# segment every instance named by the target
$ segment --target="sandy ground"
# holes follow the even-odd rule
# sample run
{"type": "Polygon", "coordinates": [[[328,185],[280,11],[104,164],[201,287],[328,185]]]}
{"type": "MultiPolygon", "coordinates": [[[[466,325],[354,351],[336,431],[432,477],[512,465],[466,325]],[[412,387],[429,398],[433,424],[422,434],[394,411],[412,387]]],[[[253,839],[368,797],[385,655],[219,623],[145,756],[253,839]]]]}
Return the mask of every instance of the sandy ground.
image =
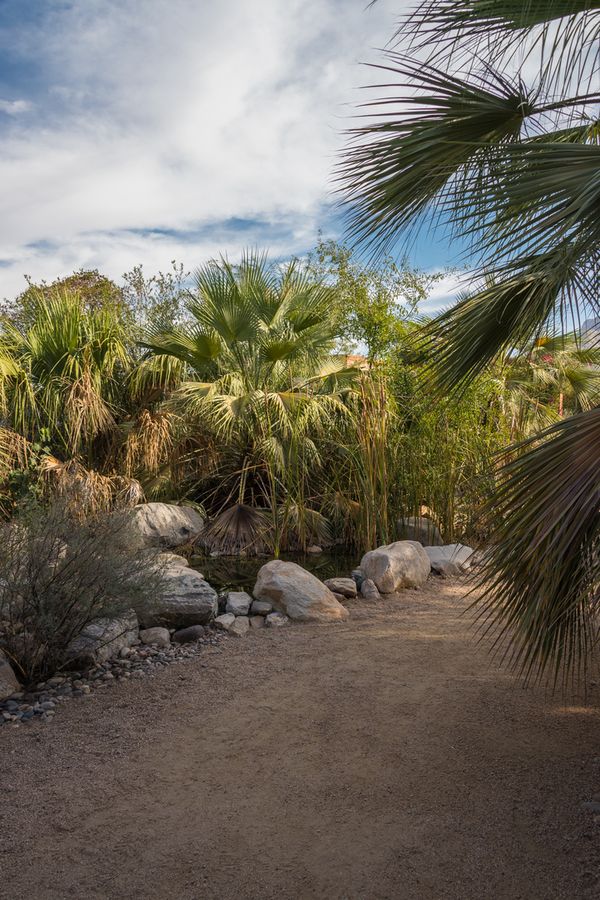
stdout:
{"type": "Polygon", "coordinates": [[[148,679],[116,685],[62,706],[52,724],[0,730],[0,896],[11,900],[151,898],[321,898],[447,900],[590,898],[600,897],[600,824],[579,803],[600,790],[600,697],[592,692],[587,705],[520,688],[472,642],[462,610],[460,586],[433,582],[423,592],[406,592],[383,608],[355,602],[350,623],[334,626],[298,626],[249,634],[148,679]]]}

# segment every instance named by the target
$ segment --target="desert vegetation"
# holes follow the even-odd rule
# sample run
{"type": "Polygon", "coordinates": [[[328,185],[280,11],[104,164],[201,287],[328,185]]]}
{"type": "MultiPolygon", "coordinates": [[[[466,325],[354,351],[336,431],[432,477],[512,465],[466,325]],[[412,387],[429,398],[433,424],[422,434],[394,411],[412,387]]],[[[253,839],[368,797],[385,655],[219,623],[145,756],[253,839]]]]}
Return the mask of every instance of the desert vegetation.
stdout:
{"type": "MultiPolygon", "coordinates": [[[[511,637],[514,660],[528,673],[543,673],[549,664],[573,673],[596,641],[598,593],[598,404],[600,398],[597,281],[598,123],[589,110],[597,98],[588,72],[598,18],[589,3],[494,4],[443,1],[423,3],[403,25],[385,63],[385,96],[365,108],[338,167],[338,185],[349,216],[348,245],[323,237],[305,257],[281,261],[255,249],[232,261],[225,257],[203,261],[193,273],[174,262],[170,271],[149,276],[138,265],[117,283],[96,271],[81,270],[50,284],[30,282],[21,296],[3,302],[0,319],[0,506],[11,565],[42,541],[59,508],[82,536],[96,518],[150,499],[191,506],[207,521],[198,543],[209,554],[269,554],[335,546],[361,553],[399,537],[399,520],[426,513],[448,543],[459,540],[486,547],[482,617],[511,637]],[[422,308],[443,273],[418,271],[403,253],[403,236],[436,223],[467,246],[469,292],[431,321],[422,308]]],[[[27,588],[19,565],[9,580],[35,609],[40,577],[28,562],[27,588]]],[[[41,566],[54,585],[61,560],[41,566]]],[[[22,668],[33,672],[38,663],[23,657],[22,668]]]]}

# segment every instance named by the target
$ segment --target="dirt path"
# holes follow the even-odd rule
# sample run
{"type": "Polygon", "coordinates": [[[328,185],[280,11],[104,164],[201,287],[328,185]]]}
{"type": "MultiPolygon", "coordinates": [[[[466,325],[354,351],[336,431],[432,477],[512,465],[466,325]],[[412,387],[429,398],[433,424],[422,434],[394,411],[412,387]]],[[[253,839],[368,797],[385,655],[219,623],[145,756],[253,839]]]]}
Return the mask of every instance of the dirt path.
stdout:
{"type": "Polygon", "coordinates": [[[578,805],[600,789],[600,696],[591,696],[592,706],[573,705],[516,687],[468,637],[457,586],[437,584],[422,593],[407,592],[384,611],[355,604],[351,621],[342,626],[298,626],[255,633],[149,679],[124,683],[62,706],[53,723],[0,731],[0,897],[12,900],[86,900],[226,898],[346,898],[354,900],[476,900],[600,897],[600,825],[578,805]]]}

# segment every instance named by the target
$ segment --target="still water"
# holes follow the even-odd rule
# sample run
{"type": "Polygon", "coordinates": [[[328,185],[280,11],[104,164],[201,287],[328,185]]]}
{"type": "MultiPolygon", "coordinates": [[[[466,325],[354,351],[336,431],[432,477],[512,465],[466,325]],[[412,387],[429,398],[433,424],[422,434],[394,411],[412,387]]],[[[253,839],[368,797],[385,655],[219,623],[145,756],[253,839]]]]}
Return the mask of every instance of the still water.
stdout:
{"type": "MultiPolygon", "coordinates": [[[[194,557],[192,567],[202,572],[207,581],[219,592],[227,590],[244,590],[250,593],[254,586],[259,569],[269,560],[264,557],[259,558],[253,557],[249,558],[234,556],[220,556],[218,557],[194,557]]],[[[321,580],[336,576],[349,577],[352,570],[358,566],[361,558],[344,552],[325,552],[318,554],[282,553],[279,558],[297,563],[311,572],[321,580]]]]}

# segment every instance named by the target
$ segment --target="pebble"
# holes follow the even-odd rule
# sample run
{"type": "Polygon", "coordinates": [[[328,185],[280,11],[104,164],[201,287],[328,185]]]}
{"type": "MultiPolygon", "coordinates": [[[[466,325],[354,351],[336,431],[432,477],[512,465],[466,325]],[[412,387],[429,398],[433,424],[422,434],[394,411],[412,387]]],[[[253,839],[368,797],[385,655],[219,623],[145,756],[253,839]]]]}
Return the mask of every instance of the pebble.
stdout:
{"type": "Polygon", "coordinates": [[[167,666],[192,657],[201,652],[203,645],[219,645],[226,637],[225,633],[217,633],[214,629],[194,626],[193,642],[173,645],[159,649],[139,644],[127,649],[127,653],[106,661],[87,671],[55,676],[36,684],[33,689],[16,692],[0,702],[0,726],[9,725],[16,727],[35,721],[49,724],[55,716],[59,705],[76,697],[84,697],[101,688],[109,688],[112,683],[133,677],[142,678],[152,675],[167,666]]]}

